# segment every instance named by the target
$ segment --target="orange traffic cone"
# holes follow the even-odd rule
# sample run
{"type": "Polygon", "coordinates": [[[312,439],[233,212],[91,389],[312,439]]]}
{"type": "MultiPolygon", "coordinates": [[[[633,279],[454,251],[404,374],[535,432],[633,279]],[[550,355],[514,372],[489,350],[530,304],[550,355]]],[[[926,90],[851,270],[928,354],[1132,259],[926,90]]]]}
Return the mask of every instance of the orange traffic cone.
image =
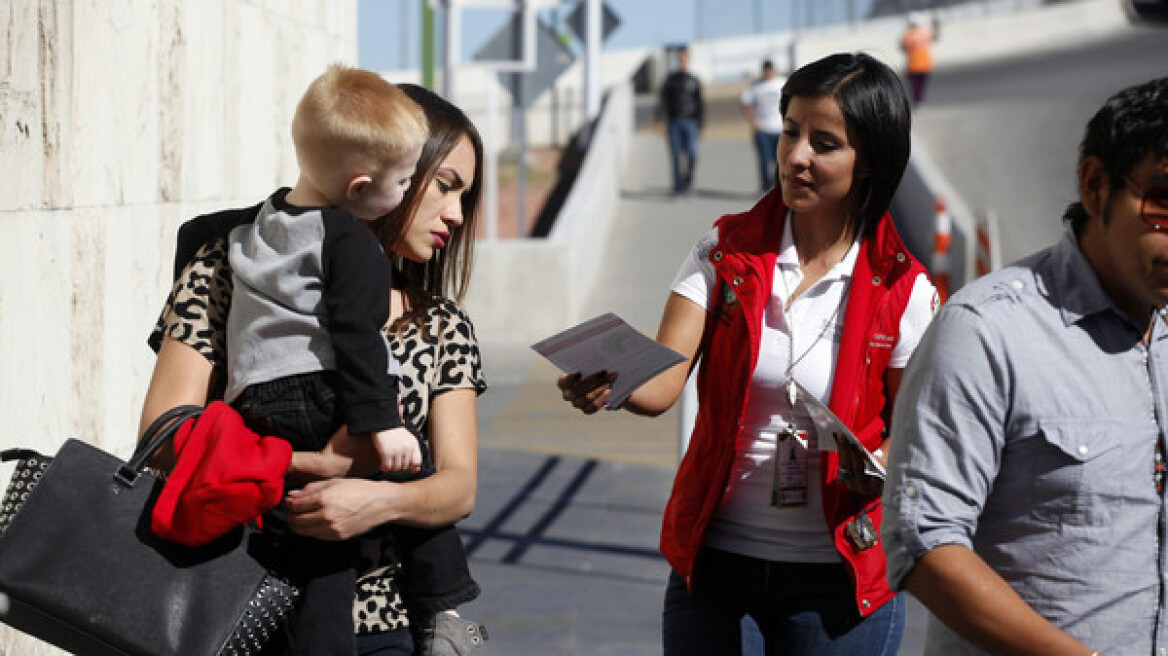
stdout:
{"type": "Polygon", "coordinates": [[[997,222],[996,214],[989,210],[976,224],[976,243],[975,272],[978,277],[986,275],[996,268],[994,246],[997,242],[996,232],[997,222]]]}

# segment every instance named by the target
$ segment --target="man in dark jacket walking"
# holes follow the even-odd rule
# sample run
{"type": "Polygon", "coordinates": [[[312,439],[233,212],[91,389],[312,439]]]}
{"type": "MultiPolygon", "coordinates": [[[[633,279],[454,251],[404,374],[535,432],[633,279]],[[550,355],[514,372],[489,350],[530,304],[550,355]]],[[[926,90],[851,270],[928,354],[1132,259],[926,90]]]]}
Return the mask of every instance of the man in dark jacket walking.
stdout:
{"type": "Polygon", "coordinates": [[[689,72],[689,49],[683,46],[677,52],[677,69],[667,76],[661,89],[657,120],[664,120],[671,157],[674,195],[686,194],[691,190],[697,158],[699,136],[704,120],[704,105],[699,80],[689,72]]]}

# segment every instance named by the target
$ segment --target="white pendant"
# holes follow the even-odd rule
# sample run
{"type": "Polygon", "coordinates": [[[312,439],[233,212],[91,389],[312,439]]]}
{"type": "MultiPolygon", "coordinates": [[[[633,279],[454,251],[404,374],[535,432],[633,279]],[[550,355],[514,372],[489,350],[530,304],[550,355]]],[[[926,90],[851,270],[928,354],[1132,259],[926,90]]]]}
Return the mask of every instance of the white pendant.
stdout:
{"type": "Polygon", "coordinates": [[[790,407],[795,408],[797,400],[797,390],[795,382],[793,378],[789,378],[787,385],[787,394],[790,407]]]}

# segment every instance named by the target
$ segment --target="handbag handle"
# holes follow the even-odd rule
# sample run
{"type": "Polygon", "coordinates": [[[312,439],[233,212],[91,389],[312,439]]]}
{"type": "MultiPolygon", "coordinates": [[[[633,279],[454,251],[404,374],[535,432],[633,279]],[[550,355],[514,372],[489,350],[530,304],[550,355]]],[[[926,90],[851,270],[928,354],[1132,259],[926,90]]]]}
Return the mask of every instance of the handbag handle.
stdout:
{"type": "Polygon", "coordinates": [[[120,467],[114,478],[126,486],[132,486],[144,468],[146,461],[154,455],[165,443],[173,438],[179,428],[187,419],[198,416],[203,412],[203,407],[192,405],[181,405],[166,411],[152,422],[144,432],[129,462],[120,467]]]}
{"type": "Polygon", "coordinates": [[[23,460],[35,457],[40,457],[39,453],[30,449],[14,448],[0,451],[0,462],[16,461],[23,460]]]}

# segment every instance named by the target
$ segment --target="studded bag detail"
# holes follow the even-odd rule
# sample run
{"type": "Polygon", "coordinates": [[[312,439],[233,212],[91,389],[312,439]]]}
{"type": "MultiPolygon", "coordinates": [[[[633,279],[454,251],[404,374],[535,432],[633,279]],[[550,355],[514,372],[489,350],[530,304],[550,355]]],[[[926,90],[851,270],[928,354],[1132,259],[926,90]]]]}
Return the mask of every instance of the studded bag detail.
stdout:
{"type": "Polygon", "coordinates": [[[29,450],[12,450],[5,453],[5,460],[18,459],[17,465],[10,480],[9,486],[0,505],[0,534],[2,534],[18,510],[31,493],[49,465],[52,459],[29,450]]]}

